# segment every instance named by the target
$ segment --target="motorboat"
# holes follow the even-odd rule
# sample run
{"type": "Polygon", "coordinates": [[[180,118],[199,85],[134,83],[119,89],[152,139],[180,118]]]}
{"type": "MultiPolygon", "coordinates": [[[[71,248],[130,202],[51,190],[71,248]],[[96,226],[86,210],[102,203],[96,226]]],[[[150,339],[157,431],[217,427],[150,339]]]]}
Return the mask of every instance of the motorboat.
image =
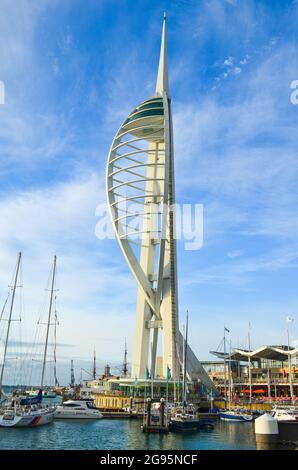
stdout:
{"type": "Polygon", "coordinates": [[[277,419],[278,422],[285,421],[297,421],[298,423],[298,409],[296,408],[282,408],[274,407],[271,412],[271,416],[276,419],[277,419]]]}
{"type": "Polygon", "coordinates": [[[224,411],[220,411],[219,414],[221,420],[228,421],[248,422],[252,422],[254,418],[252,414],[246,413],[239,410],[226,410],[224,411]]]}
{"type": "Polygon", "coordinates": [[[89,399],[87,400],[67,400],[62,404],[57,406],[54,415],[54,419],[100,419],[104,417],[100,412],[95,406],[93,400],[89,399]]]}
{"type": "Polygon", "coordinates": [[[187,404],[183,405],[179,405],[174,408],[172,414],[170,422],[170,430],[180,430],[182,431],[187,430],[198,430],[200,426],[200,421],[195,412],[194,406],[191,404],[187,404]]]}

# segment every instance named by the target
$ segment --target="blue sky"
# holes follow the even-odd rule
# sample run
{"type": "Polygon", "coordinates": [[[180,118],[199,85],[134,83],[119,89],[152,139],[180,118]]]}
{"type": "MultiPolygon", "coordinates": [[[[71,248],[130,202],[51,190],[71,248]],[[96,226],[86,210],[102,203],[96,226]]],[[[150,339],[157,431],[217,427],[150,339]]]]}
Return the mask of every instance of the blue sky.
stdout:
{"type": "Polygon", "coordinates": [[[224,322],[230,329],[233,346],[247,346],[248,321],[252,324],[252,346],[286,342],[286,315],[297,316],[292,328],[292,339],[298,338],[297,262],[298,258],[297,185],[298,167],[297,136],[298,107],[290,103],[290,83],[298,77],[297,31],[298,1],[182,0],[161,1],[103,0],[20,0],[16,1],[2,0],[0,20],[0,79],[5,82],[6,104],[0,106],[0,211],[1,217],[0,248],[0,292],[3,302],[18,250],[23,250],[24,290],[28,341],[32,335],[52,257],[56,252],[58,259],[60,342],[67,345],[59,351],[61,364],[70,358],[90,362],[94,345],[100,360],[121,361],[125,335],[130,353],[134,321],[135,283],[123,259],[116,241],[100,241],[95,237],[96,205],[105,203],[105,166],[110,143],[121,122],[137,104],[151,95],[155,87],[163,10],[168,14],[168,59],[174,123],[177,201],[204,204],[204,245],[200,251],[185,251],[183,243],[178,243],[180,316],[182,322],[188,307],[191,321],[190,342],[200,358],[207,358],[220,341],[224,322]]]}

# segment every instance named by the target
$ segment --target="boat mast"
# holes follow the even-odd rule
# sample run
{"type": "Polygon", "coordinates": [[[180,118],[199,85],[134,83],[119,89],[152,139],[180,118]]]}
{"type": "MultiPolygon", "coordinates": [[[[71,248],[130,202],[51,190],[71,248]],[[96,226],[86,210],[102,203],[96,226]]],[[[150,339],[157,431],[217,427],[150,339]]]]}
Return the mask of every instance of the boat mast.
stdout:
{"type": "Polygon", "coordinates": [[[52,278],[51,284],[50,299],[48,317],[45,347],[44,352],[43,363],[41,379],[41,389],[42,389],[44,381],[45,371],[47,352],[48,346],[49,333],[51,317],[53,301],[53,295],[55,283],[56,265],[57,256],[54,256],[54,261],[53,265],[52,278]]]}
{"type": "MultiPolygon", "coordinates": [[[[292,365],[291,361],[290,344],[290,338],[289,325],[287,327],[287,332],[288,352],[288,369],[290,392],[290,394],[292,402],[293,404],[294,396],[293,386],[292,373],[292,365]]],[[[290,324],[291,323],[295,320],[292,317],[288,316],[287,318],[287,322],[290,324]]]]}
{"type": "Polygon", "coordinates": [[[224,340],[223,338],[224,344],[224,389],[225,405],[226,407],[227,391],[227,385],[226,368],[226,327],[224,324],[224,340]]]}
{"type": "Polygon", "coordinates": [[[96,380],[96,352],[94,348],[93,368],[92,374],[93,380],[96,380]]]}
{"type": "Polygon", "coordinates": [[[186,399],[187,379],[187,370],[186,366],[187,362],[187,355],[188,335],[188,311],[187,309],[186,316],[186,325],[185,329],[184,348],[184,360],[183,379],[183,407],[187,406],[186,405],[186,399]]]}
{"type": "Polygon", "coordinates": [[[75,385],[75,381],[74,370],[73,360],[71,360],[71,376],[70,385],[72,389],[75,385]]]}
{"type": "Polygon", "coordinates": [[[59,386],[59,383],[57,377],[57,357],[56,353],[57,347],[57,327],[58,321],[57,317],[56,304],[56,295],[55,297],[55,314],[54,333],[54,376],[55,386],[59,386]]]}
{"type": "Polygon", "coordinates": [[[126,377],[128,373],[128,369],[127,356],[127,348],[126,337],[125,340],[125,350],[124,355],[123,372],[123,376],[126,377]]]}
{"type": "Polygon", "coordinates": [[[154,361],[154,355],[153,340],[151,343],[151,369],[150,373],[151,383],[151,398],[153,401],[154,395],[154,370],[155,366],[154,361]]]}
{"type": "Polygon", "coordinates": [[[12,292],[12,297],[10,307],[8,322],[6,337],[4,350],[2,368],[1,367],[0,384],[0,398],[2,395],[2,390],[3,378],[5,367],[7,351],[9,336],[12,318],[13,308],[14,306],[15,294],[17,286],[17,283],[19,272],[21,260],[21,251],[18,256],[17,266],[16,269],[14,282],[12,292]]]}

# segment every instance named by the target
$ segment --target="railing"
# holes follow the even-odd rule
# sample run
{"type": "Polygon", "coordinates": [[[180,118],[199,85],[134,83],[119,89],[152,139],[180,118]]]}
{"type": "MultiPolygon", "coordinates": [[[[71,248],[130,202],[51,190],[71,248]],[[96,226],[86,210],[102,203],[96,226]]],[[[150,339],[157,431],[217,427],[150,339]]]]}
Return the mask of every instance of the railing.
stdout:
{"type": "MultiPolygon", "coordinates": [[[[271,378],[270,383],[271,386],[278,385],[290,385],[289,379],[287,378],[281,378],[277,379],[275,378],[271,378]]],[[[244,378],[240,379],[239,378],[235,378],[234,380],[233,378],[233,385],[236,386],[249,386],[249,380],[248,378],[244,378]]],[[[267,378],[261,379],[256,379],[252,378],[251,384],[254,385],[262,385],[267,386],[268,384],[268,380],[267,378]]],[[[213,380],[214,385],[224,385],[224,380],[222,379],[215,379],[217,380],[213,380]]],[[[298,386],[298,379],[294,378],[293,377],[292,384],[294,386],[298,386]]],[[[228,386],[229,382],[227,379],[227,384],[228,386]]]]}
{"type": "MultiPolygon", "coordinates": [[[[278,398],[272,397],[264,397],[260,398],[252,398],[251,403],[254,404],[263,403],[267,403],[283,405],[289,405],[293,404],[297,405],[298,401],[298,397],[294,397],[293,400],[289,397],[276,397],[278,398]]],[[[231,400],[233,401],[232,402],[239,404],[250,404],[250,400],[247,398],[240,398],[238,397],[236,401],[231,400]]]]}

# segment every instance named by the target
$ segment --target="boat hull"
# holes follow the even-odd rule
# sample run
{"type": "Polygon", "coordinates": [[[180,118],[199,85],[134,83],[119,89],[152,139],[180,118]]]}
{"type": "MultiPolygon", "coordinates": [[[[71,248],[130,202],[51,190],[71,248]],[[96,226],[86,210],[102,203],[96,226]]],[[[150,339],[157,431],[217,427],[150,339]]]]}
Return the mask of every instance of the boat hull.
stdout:
{"type": "Polygon", "coordinates": [[[36,427],[52,423],[54,418],[54,412],[48,412],[44,413],[38,413],[30,415],[20,415],[22,416],[15,415],[13,419],[5,419],[4,414],[0,419],[0,427],[4,427],[8,428],[15,427],[36,427]]]}
{"type": "Polygon", "coordinates": [[[221,420],[225,421],[242,422],[251,422],[253,421],[253,417],[248,415],[247,416],[243,415],[235,415],[227,413],[221,413],[220,411],[219,415],[221,420]]]}
{"type": "Polygon", "coordinates": [[[64,419],[93,420],[97,420],[103,418],[103,416],[100,412],[94,405],[93,400],[69,400],[60,405],[58,405],[55,410],[54,417],[56,419],[64,419]]]}
{"type": "Polygon", "coordinates": [[[172,418],[170,424],[170,428],[171,430],[184,431],[194,431],[198,430],[200,425],[200,421],[195,419],[191,420],[184,420],[172,418]]]}
{"type": "Polygon", "coordinates": [[[54,419],[76,419],[95,420],[101,419],[104,417],[100,414],[92,414],[85,412],[78,412],[76,413],[74,412],[56,411],[54,415],[54,419]]]}

